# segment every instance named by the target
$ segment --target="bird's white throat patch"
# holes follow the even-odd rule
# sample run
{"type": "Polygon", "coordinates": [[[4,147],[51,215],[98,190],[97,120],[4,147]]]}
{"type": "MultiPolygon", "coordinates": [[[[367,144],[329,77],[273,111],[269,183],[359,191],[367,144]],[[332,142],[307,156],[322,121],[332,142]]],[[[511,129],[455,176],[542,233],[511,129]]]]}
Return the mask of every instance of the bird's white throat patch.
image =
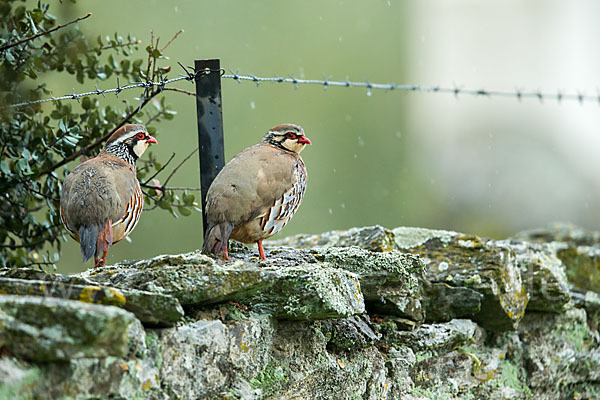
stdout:
{"type": "Polygon", "coordinates": [[[147,149],[149,145],[146,140],[140,140],[133,146],[133,150],[137,157],[140,158],[146,150],[147,149]]]}

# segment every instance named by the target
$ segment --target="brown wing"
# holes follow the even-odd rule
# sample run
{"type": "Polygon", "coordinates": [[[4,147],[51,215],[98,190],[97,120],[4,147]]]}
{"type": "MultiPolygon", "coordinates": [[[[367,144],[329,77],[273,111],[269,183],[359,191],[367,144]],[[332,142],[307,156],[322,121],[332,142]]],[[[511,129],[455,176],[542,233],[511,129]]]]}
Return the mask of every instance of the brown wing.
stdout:
{"type": "Polygon", "coordinates": [[[288,153],[268,144],[259,144],[246,149],[238,154],[222,169],[213,182],[207,195],[207,216],[210,224],[225,222],[237,224],[248,221],[266,213],[276,200],[280,198],[296,184],[297,177],[294,171],[295,161],[299,159],[297,155],[288,153]]]}
{"type": "Polygon", "coordinates": [[[131,166],[115,156],[104,154],[81,164],[68,175],[63,184],[61,195],[61,211],[64,222],[68,230],[76,234],[81,226],[103,226],[108,220],[117,221],[121,219],[125,213],[126,205],[132,197],[137,185],[137,180],[131,166]]]}

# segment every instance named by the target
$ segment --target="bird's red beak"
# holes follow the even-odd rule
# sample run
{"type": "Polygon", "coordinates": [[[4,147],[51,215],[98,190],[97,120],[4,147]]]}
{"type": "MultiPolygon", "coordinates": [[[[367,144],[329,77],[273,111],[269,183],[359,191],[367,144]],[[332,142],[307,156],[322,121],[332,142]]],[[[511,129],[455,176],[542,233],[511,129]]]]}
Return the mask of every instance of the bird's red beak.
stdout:
{"type": "Polygon", "coordinates": [[[151,144],[156,144],[158,143],[156,139],[153,137],[149,135],[148,136],[147,140],[146,138],[146,143],[151,144]]]}
{"type": "Polygon", "coordinates": [[[300,136],[297,142],[303,144],[312,144],[310,140],[305,136],[300,136]]]}

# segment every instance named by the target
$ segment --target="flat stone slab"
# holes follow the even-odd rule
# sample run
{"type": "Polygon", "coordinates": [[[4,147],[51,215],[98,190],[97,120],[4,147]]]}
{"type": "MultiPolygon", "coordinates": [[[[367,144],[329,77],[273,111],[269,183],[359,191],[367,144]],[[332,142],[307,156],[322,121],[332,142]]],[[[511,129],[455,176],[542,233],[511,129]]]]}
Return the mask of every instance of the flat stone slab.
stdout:
{"type": "Polygon", "coordinates": [[[513,239],[523,241],[542,243],[549,243],[555,250],[557,256],[564,264],[568,280],[570,285],[580,290],[600,291],[600,231],[591,231],[569,224],[554,224],[544,228],[526,231],[516,234],[513,239]]]}
{"type": "Polygon", "coordinates": [[[561,260],[557,257],[555,244],[510,241],[504,241],[515,253],[525,287],[529,296],[527,311],[563,312],[572,305],[568,282],[565,267],[561,260]]]}
{"type": "Polygon", "coordinates": [[[352,228],[347,230],[339,230],[321,233],[322,234],[301,234],[277,240],[266,241],[265,246],[288,246],[296,248],[329,247],[358,247],[375,252],[385,252],[397,249],[394,232],[378,225],[373,226],[352,228]]]}
{"type": "Polygon", "coordinates": [[[600,245],[600,231],[589,231],[572,224],[560,223],[554,223],[546,227],[519,232],[511,238],[516,240],[541,243],[558,242],[565,243],[571,247],[582,246],[591,246],[600,245]]]}
{"type": "Polygon", "coordinates": [[[397,345],[407,346],[414,351],[435,350],[450,350],[458,346],[469,342],[475,335],[477,331],[477,324],[471,320],[465,319],[455,319],[448,322],[435,324],[424,324],[411,331],[407,331],[392,329],[384,330],[382,343],[392,346],[397,345]]]}
{"type": "Polygon", "coordinates": [[[522,282],[517,259],[514,252],[508,245],[472,235],[466,235],[454,232],[430,230],[419,228],[402,228],[394,229],[397,244],[400,249],[420,256],[428,267],[427,278],[432,283],[444,283],[450,286],[472,289],[483,295],[479,312],[471,318],[487,329],[503,331],[514,328],[519,320],[523,317],[528,300],[528,295],[522,282]]]}
{"type": "Polygon", "coordinates": [[[140,323],[133,314],[116,307],[82,303],[77,301],[31,296],[0,295],[0,345],[17,357],[38,361],[50,361],[92,357],[104,357],[108,356],[125,357],[129,351],[128,333],[132,326],[140,323]]]}
{"type": "Polygon", "coordinates": [[[566,268],[566,274],[570,284],[579,289],[583,290],[600,291],[600,245],[596,246],[585,246],[580,246],[572,247],[568,246],[558,247],[556,253],[558,258],[562,260],[566,268]]]}
{"type": "Polygon", "coordinates": [[[104,268],[85,274],[85,278],[103,284],[117,287],[125,290],[134,289],[154,292],[172,296],[178,299],[183,306],[197,306],[230,301],[251,305],[254,309],[270,313],[278,318],[307,320],[345,317],[364,312],[364,300],[357,274],[336,268],[329,268],[318,263],[304,263],[302,259],[293,258],[284,269],[279,261],[272,266],[267,263],[256,263],[241,259],[232,263],[228,262],[218,263],[214,260],[197,252],[174,256],[160,256],[153,259],[104,268]]]}
{"type": "Polygon", "coordinates": [[[423,321],[425,317],[422,301],[423,293],[423,284],[425,276],[425,267],[422,261],[417,256],[396,251],[383,252],[372,252],[360,247],[353,246],[344,248],[332,247],[319,247],[311,249],[311,254],[325,265],[356,273],[359,278],[367,307],[370,312],[392,315],[408,318],[415,321],[423,321]]]}
{"type": "Polygon", "coordinates": [[[172,326],[184,316],[184,312],[178,300],[171,296],[132,289],[119,289],[112,287],[99,286],[90,283],[86,285],[69,283],[68,279],[40,280],[33,280],[9,278],[0,278],[0,293],[3,294],[51,297],[81,301],[87,303],[116,306],[134,313],[141,322],[152,325],[163,326],[172,326]]]}

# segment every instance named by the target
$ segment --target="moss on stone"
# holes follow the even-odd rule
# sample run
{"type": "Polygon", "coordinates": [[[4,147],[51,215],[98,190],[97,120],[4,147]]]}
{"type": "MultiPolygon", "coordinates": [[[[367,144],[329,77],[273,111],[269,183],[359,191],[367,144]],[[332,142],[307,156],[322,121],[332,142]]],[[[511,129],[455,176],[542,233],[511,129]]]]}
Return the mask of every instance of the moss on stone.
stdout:
{"type": "Polygon", "coordinates": [[[414,229],[419,239],[409,243],[419,243],[414,247],[403,247],[403,250],[420,256],[427,268],[426,277],[432,283],[443,283],[455,287],[465,287],[483,294],[480,311],[472,317],[488,329],[501,331],[513,328],[524,314],[528,299],[528,295],[522,282],[514,251],[504,243],[483,239],[476,236],[445,232],[432,231],[427,234],[426,230],[415,228],[401,228],[401,232],[406,236],[414,229]]]}
{"type": "Polygon", "coordinates": [[[557,254],[566,267],[566,272],[569,282],[577,288],[585,290],[594,290],[598,291],[600,287],[600,248],[585,246],[573,247],[558,250],[557,254]]]}
{"type": "Polygon", "coordinates": [[[13,354],[26,359],[39,361],[62,360],[85,357],[100,357],[109,355],[124,356],[128,353],[128,339],[127,334],[129,325],[136,322],[133,314],[112,306],[102,306],[60,299],[25,296],[0,295],[0,318],[2,325],[0,332],[0,343],[13,354]]]}
{"type": "Polygon", "coordinates": [[[6,294],[48,297],[76,300],[86,303],[116,306],[134,313],[142,322],[153,325],[171,326],[183,316],[183,310],[177,299],[164,295],[132,289],[120,289],[112,287],[92,285],[88,282],[84,285],[74,283],[57,275],[46,274],[43,280],[33,280],[9,278],[5,277],[0,278],[0,287],[6,294]]]}
{"type": "Polygon", "coordinates": [[[288,372],[276,362],[272,360],[266,367],[265,369],[259,372],[256,377],[250,380],[250,384],[253,389],[261,389],[263,398],[274,394],[284,385],[289,381],[288,372]]]}

